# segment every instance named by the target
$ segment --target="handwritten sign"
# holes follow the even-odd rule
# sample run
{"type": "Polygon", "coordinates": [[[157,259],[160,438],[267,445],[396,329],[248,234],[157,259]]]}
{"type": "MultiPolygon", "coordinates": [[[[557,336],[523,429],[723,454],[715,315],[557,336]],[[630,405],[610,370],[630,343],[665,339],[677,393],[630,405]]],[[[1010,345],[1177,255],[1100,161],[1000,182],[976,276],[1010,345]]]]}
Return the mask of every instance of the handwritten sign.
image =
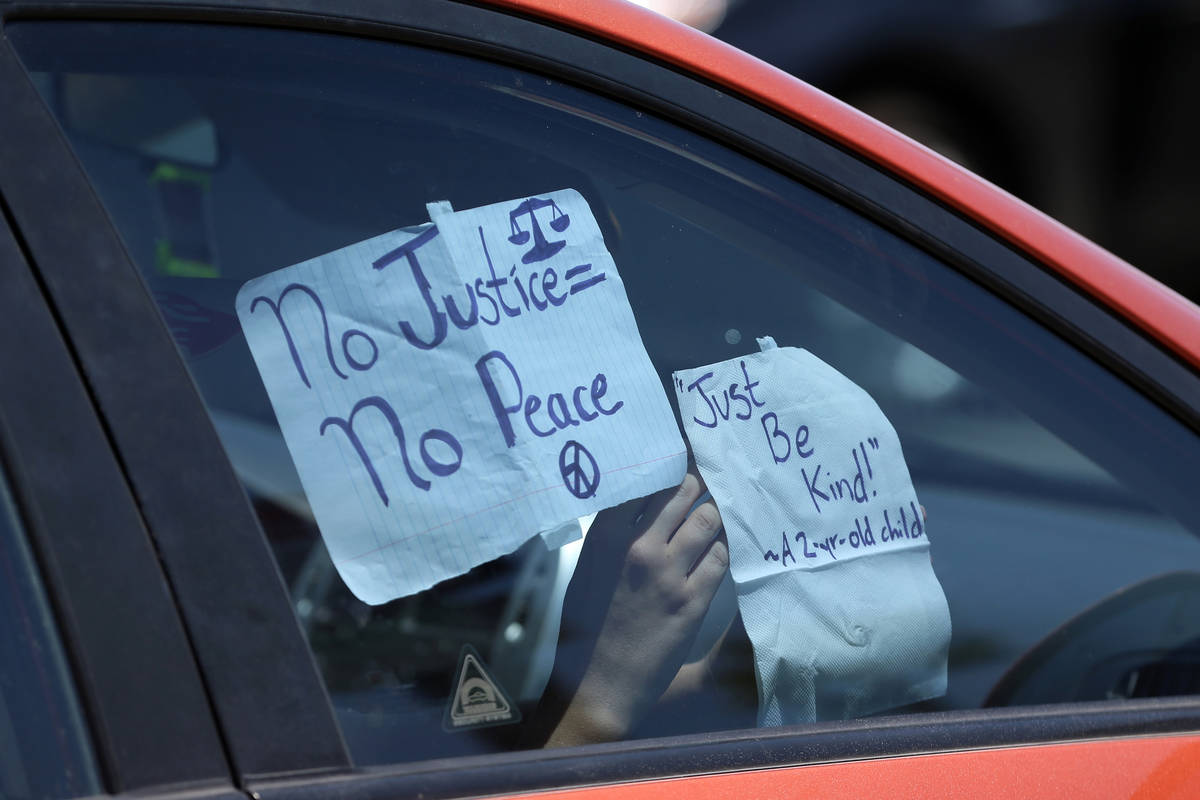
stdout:
{"type": "Polygon", "coordinates": [[[763,352],[674,374],[683,422],[701,472],[720,509],[725,525],[742,616],[754,647],[760,695],[760,723],[768,725],[857,716],[944,693],[949,620],[945,598],[930,565],[925,524],[894,429],[867,392],[805,350],[777,347],[771,339],[759,339],[763,352]]]}
{"type": "Polygon", "coordinates": [[[379,603],[415,592],[509,552],[540,531],[561,544],[564,522],[677,483],[685,470],[684,447],[661,384],[646,354],[619,274],[584,197],[571,189],[460,212],[443,203],[430,205],[432,223],[401,229],[251,280],[237,294],[237,313],[332,559],[352,592],[367,603],[379,603]]]}

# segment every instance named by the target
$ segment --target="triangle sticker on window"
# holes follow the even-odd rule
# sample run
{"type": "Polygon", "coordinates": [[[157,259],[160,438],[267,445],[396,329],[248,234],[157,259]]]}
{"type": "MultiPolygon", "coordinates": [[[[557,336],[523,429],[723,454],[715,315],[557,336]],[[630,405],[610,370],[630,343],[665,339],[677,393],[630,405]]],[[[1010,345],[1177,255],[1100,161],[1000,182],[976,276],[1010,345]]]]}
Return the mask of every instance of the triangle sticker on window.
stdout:
{"type": "Polygon", "coordinates": [[[470,644],[465,644],[462,649],[456,672],[457,678],[443,718],[443,727],[450,732],[496,725],[518,723],[521,719],[520,711],[503,688],[488,671],[478,653],[470,644]]]}

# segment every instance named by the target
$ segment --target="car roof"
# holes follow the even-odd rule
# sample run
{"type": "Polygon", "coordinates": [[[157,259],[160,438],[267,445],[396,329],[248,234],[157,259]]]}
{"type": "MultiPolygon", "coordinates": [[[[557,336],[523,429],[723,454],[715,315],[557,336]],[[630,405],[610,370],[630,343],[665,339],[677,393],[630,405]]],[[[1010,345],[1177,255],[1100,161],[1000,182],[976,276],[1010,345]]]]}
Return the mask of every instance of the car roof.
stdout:
{"type": "Polygon", "coordinates": [[[1055,220],[926,147],[793,76],[712,37],[643,8],[618,0],[481,0],[486,4],[534,16],[629,48],[706,79],[746,99],[800,123],[853,152],[886,167],[905,180],[1037,259],[1123,316],[1193,367],[1200,368],[1200,306],[1055,220]]]}

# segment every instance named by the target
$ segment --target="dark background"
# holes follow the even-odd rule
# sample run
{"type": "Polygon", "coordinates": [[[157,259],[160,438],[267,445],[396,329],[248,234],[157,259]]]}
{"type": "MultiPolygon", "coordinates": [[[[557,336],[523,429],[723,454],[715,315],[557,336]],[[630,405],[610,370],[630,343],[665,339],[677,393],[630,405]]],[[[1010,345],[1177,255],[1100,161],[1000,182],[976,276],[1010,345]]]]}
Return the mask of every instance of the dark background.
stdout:
{"type": "Polygon", "coordinates": [[[1096,2],[1037,0],[933,0],[829,2],[810,0],[733,0],[726,8],[713,8],[720,0],[687,0],[672,13],[830,93],[953,158],[1195,300],[1200,299],[1200,220],[1196,220],[1200,133],[1200,3],[1195,0],[1103,0],[1096,2]]]}

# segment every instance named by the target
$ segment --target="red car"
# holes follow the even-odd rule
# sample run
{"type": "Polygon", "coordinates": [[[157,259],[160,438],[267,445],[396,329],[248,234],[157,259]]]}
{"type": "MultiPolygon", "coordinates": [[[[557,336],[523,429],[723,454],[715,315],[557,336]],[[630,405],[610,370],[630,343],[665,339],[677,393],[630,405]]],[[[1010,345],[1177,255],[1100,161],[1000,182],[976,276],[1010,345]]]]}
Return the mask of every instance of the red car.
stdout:
{"type": "MultiPolygon", "coordinates": [[[[1200,788],[1200,308],[965,170],[774,68],[692,30],[618,1],[222,2],[0,0],[0,368],[0,556],[6,572],[0,655],[0,793],[7,797],[444,798],[572,791],[618,796],[1190,797],[1200,788]],[[504,556],[459,564],[432,587],[372,606],[349,591],[303,459],[284,442],[287,419],[239,319],[238,291],[285,269],[424,223],[434,214],[523,198],[558,233],[571,225],[546,196],[569,188],[588,211],[621,279],[652,374],[669,396],[673,372],[746,355],[757,335],[811,351],[869,393],[893,423],[927,518],[930,552],[952,621],[944,695],[869,715],[760,728],[751,642],[701,624],[676,666],[705,665],[697,701],[669,706],[669,692],[614,741],[546,749],[547,709],[569,655],[557,643],[579,619],[607,612],[605,589],[585,593],[570,578],[591,550],[535,536],[504,556]]],[[[311,350],[346,375],[369,368],[400,332],[352,324],[320,306],[327,351],[311,350]]],[[[458,470],[464,451],[447,431],[430,428],[413,442],[407,478],[419,491],[458,470]]],[[[550,418],[561,428],[616,410],[616,390],[591,374],[550,418]]],[[[437,336],[476,335],[485,293],[472,294],[472,315],[422,284],[437,336]]],[[[512,264],[511,318],[570,294],[512,264]]],[[[401,382],[434,411],[453,400],[429,375],[412,373],[401,382]]],[[[492,408],[537,432],[537,404],[509,405],[490,383],[492,408]]],[[[556,244],[514,223],[509,241],[546,257],[556,244]]],[[[575,348],[583,362],[616,343],[589,339],[575,348]]],[[[383,296],[349,280],[364,308],[383,296]]],[[[603,273],[573,267],[579,290],[603,273]]],[[[381,498],[400,476],[373,476],[381,498]]]]}

